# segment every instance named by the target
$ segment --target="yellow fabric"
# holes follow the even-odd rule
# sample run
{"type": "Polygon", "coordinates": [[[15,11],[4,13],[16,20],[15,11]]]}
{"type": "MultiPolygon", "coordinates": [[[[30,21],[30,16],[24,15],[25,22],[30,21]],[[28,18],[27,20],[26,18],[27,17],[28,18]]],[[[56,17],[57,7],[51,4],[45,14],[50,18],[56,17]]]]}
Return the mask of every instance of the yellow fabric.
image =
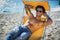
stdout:
{"type": "Polygon", "coordinates": [[[42,36],[44,32],[44,27],[41,28],[33,33],[32,34],[29,39],[30,40],[40,40],[40,39],[42,36]]]}
{"type": "Polygon", "coordinates": [[[35,7],[39,5],[43,6],[46,10],[50,10],[49,4],[46,0],[46,2],[32,2],[28,1],[30,2],[26,1],[23,3],[26,4],[34,6],[33,8],[35,11],[35,7]]]}
{"type": "Polygon", "coordinates": [[[22,24],[26,24],[24,23],[28,20],[28,16],[25,16],[23,21],[22,24]]]}
{"type": "MultiPolygon", "coordinates": [[[[29,39],[30,40],[40,40],[40,39],[42,36],[44,31],[44,27],[43,27],[39,29],[33,33],[31,35],[29,39]]],[[[33,10],[34,9],[35,11],[35,7],[38,5],[40,5],[44,6],[45,9],[48,10],[50,9],[48,2],[27,2],[29,1],[23,3],[26,4],[34,6],[33,10]]],[[[25,23],[28,18],[28,16],[25,16],[24,18],[23,25],[25,23]]]]}

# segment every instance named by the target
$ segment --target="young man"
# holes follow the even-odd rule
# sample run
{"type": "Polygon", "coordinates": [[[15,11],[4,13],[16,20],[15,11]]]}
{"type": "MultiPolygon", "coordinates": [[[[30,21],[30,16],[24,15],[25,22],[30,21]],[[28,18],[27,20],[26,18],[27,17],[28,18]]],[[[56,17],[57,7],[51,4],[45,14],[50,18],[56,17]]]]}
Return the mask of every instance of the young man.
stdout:
{"type": "Polygon", "coordinates": [[[36,17],[34,17],[30,10],[30,6],[26,5],[25,6],[26,13],[29,17],[29,20],[27,25],[23,27],[21,25],[13,30],[7,35],[6,40],[27,40],[27,39],[31,34],[32,33],[39,29],[39,28],[47,26],[53,23],[52,22],[52,21],[50,17],[46,14],[45,9],[44,7],[39,5],[39,6],[36,7],[36,17]],[[42,15],[46,16],[47,20],[48,21],[42,21],[41,19],[41,15],[42,15]]]}

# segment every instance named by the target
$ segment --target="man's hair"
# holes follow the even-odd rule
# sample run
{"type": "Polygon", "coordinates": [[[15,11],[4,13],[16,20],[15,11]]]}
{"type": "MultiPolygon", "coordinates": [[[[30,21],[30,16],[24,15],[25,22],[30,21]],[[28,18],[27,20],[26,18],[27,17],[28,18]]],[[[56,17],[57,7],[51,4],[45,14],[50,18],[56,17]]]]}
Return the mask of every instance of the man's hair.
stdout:
{"type": "Polygon", "coordinates": [[[36,6],[36,10],[35,8],[36,12],[38,8],[42,8],[43,12],[45,12],[45,8],[43,6],[40,5],[36,6]]]}

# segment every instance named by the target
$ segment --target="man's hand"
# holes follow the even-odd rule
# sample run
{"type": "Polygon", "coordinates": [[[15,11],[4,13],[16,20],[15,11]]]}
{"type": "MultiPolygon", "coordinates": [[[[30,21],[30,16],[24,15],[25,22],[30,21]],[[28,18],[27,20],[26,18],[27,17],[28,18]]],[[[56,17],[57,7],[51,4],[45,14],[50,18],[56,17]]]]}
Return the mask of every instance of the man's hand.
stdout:
{"type": "Polygon", "coordinates": [[[33,8],[34,6],[26,4],[25,3],[25,8],[33,8]]]}
{"type": "Polygon", "coordinates": [[[46,15],[47,19],[46,23],[45,21],[44,24],[46,26],[51,25],[53,21],[52,20],[48,15],[46,15]]]}

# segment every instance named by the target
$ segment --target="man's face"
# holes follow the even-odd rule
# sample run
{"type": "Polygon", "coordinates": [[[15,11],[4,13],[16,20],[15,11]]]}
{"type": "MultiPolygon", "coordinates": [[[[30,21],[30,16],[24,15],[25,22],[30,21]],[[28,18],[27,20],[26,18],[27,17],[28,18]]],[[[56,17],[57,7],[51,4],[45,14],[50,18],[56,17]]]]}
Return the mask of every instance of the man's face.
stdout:
{"type": "Polygon", "coordinates": [[[43,9],[41,8],[37,8],[36,15],[38,16],[42,15],[43,11],[43,9]]]}

